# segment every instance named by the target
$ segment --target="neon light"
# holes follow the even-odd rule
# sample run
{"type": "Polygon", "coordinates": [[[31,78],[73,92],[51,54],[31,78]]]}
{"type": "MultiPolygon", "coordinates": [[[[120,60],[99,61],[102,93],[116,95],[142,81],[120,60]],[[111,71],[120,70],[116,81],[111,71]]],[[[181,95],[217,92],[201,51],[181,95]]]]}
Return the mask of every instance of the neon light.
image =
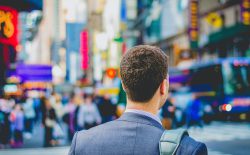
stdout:
{"type": "Polygon", "coordinates": [[[250,98],[236,98],[232,100],[233,106],[250,106],[250,98]]]}
{"type": "Polygon", "coordinates": [[[242,0],[241,7],[241,20],[244,25],[250,25],[250,0],[242,0]]]}
{"type": "Polygon", "coordinates": [[[226,111],[226,108],[227,104],[223,104],[221,107],[222,110],[225,111],[226,111]]]}
{"type": "Polygon", "coordinates": [[[189,37],[191,41],[196,41],[194,42],[198,41],[198,34],[199,36],[198,29],[198,25],[199,27],[198,21],[198,17],[199,19],[198,14],[199,11],[198,6],[198,0],[192,0],[190,1],[189,12],[189,17],[190,23],[188,31],[189,37]]]}
{"type": "Polygon", "coordinates": [[[4,6],[0,6],[0,43],[6,44],[9,45],[16,46],[18,44],[17,37],[17,18],[18,14],[16,10],[12,8],[4,6]]]}
{"type": "Polygon", "coordinates": [[[225,110],[229,112],[230,111],[232,110],[232,106],[229,104],[227,104],[225,108],[225,110]]]}
{"type": "Polygon", "coordinates": [[[115,69],[113,68],[109,68],[109,70],[108,68],[106,72],[107,72],[108,77],[113,78],[117,75],[115,74],[117,74],[115,69]]]}
{"type": "Polygon", "coordinates": [[[89,59],[88,52],[89,49],[88,44],[88,33],[85,29],[85,31],[82,31],[80,35],[80,51],[82,59],[82,62],[81,67],[83,70],[87,70],[88,68],[89,59]]]}

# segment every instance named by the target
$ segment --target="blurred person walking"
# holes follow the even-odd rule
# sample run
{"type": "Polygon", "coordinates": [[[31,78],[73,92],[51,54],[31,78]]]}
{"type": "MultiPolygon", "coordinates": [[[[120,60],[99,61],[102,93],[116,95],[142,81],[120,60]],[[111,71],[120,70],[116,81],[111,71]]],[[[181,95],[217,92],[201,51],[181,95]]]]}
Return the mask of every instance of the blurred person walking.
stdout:
{"type": "Polygon", "coordinates": [[[41,99],[38,97],[34,97],[36,98],[33,98],[34,107],[35,113],[35,118],[34,123],[38,123],[36,124],[41,123],[42,112],[41,107],[41,99]]]}
{"type": "Polygon", "coordinates": [[[102,100],[98,99],[100,100],[99,104],[97,104],[99,110],[102,118],[102,123],[105,123],[113,120],[117,118],[117,106],[113,104],[112,103],[110,99],[110,96],[107,94],[105,94],[102,100]]]}
{"type": "Polygon", "coordinates": [[[105,155],[118,154],[151,155],[165,154],[188,155],[207,155],[207,149],[205,144],[198,142],[188,136],[187,132],[183,131],[179,132],[179,130],[165,131],[160,120],[157,116],[158,111],[164,104],[167,98],[169,85],[168,76],[168,58],[161,49],[152,46],[144,45],[134,47],[128,51],[126,53],[122,59],[120,67],[120,70],[123,87],[127,96],[127,104],[125,113],[117,120],[109,122],[93,128],[89,130],[77,132],[74,136],[69,153],[69,155],[105,155]]]}
{"type": "Polygon", "coordinates": [[[203,107],[204,111],[203,118],[202,118],[204,122],[204,123],[208,124],[212,122],[214,114],[212,107],[209,103],[205,103],[203,107]]]}
{"type": "Polygon", "coordinates": [[[79,117],[79,111],[81,106],[84,102],[82,95],[83,94],[75,93],[74,92],[74,96],[73,99],[72,99],[75,105],[75,109],[73,118],[73,122],[75,130],[77,131],[81,130],[81,128],[78,123],[78,117],[79,119],[78,115],[79,117]]]}
{"type": "Polygon", "coordinates": [[[51,104],[52,105],[56,104],[56,97],[57,99],[56,95],[57,96],[56,92],[52,91],[49,97],[49,100],[51,104]]]}
{"type": "Polygon", "coordinates": [[[78,124],[81,129],[89,129],[101,123],[101,117],[97,107],[96,104],[93,103],[93,99],[91,94],[85,94],[84,99],[84,104],[81,105],[79,110],[78,117],[78,124]]]}
{"type": "Polygon", "coordinates": [[[50,147],[55,145],[55,141],[53,137],[53,129],[56,123],[56,115],[55,111],[51,105],[50,101],[44,97],[42,103],[43,101],[44,106],[43,117],[42,121],[44,128],[44,147],[50,147]]]}
{"type": "Polygon", "coordinates": [[[75,101],[75,94],[72,94],[70,98],[69,103],[65,105],[65,113],[63,117],[63,121],[68,125],[68,139],[70,142],[73,138],[73,136],[77,128],[76,126],[75,115],[76,109],[77,107],[75,101]]]}
{"type": "Polygon", "coordinates": [[[61,96],[58,94],[56,94],[55,97],[55,102],[53,103],[51,103],[51,105],[54,109],[56,113],[56,116],[59,121],[61,121],[64,114],[64,107],[62,103],[61,96]]]}
{"type": "Polygon", "coordinates": [[[188,106],[186,110],[186,124],[187,128],[192,127],[190,126],[195,126],[195,127],[197,126],[201,128],[203,127],[202,116],[203,118],[202,105],[202,104],[200,100],[197,96],[196,97],[194,94],[193,99],[188,106]]]}
{"type": "Polygon", "coordinates": [[[94,89],[93,94],[94,92],[93,97],[93,101],[98,107],[100,103],[101,104],[102,104],[104,99],[104,97],[100,95],[98,90],[95,86],[93,89],[94,89]]]}
{"type": "Polygon", "coordinates": [[[10,100],[9,97],[5,96],[4,98],[0,99],[0,132],[1,130],[0,139],[0,149],[2,148],[6,148],[8,145],[10,141],[11,135],[11,129],[10,125],[11,125],[9,117],[13,107],[15,104],[14,100],[10,100]]]}
{"type": "MultiPolygon", "coordinates": [[[[52,139],[51,141],[53,146],[57,144],[59,144],[59,140],[64,138],[64,135],[62,127],[63,119],[62,121],[65,112],[64,111],[64,106],[61,101],[61,95],[53,91],[51,94],[51,95],[48,100],[50,104],[51,108],[52,110],[53,108],[53,113],[55,113],[55,121],[53,122],[53,126],[51,126],[52,130],[52,139]]],[[[48,129],[49,132],[48,132],[50,136],[50,130],[48,129]]]]}
{"type": "Polygon", "coordinates": [[[69,103],[70,101],[70,94],[68,93],[63,93],[61,101],[63,105],[65,105],[69,103]]]}
{"type": "Polygon", "coordinates": [[[35,110],[34,107],[34,103],[32,98],[27,98],[25,103],[22,105],[23,111],[24,109],[25,123],[25,138],[30,139],[32,135],[33,126],[34,124],[34,120],[36,116],[35,110]]]}
{"type": "Polygon", "coordinates": [[[11,113],[9,118],[11,122],[11,126],[13,135],[13,141],[11,142],[11,146],[15,148],[20,147],[21,147],[23,143],[23,139],[24,123],[24,114],[22,108],[20,104],[16,104],[14,107],[13,111],[11,113]]]}
{"type": "Polygon", "coordinates": [[[65,109],[63,103],[62,105],[61,96],[60,94],[55,94],[55,102],[52,104],[51,105],[55,111],[56,115],[56,118],[57,120],[54,126],[53,136],[57,143],[59,143],[59,140],[64,138],[64,136],[65,136],[62,128],[63,124],[63,117],[65,113],[65,109]]]}

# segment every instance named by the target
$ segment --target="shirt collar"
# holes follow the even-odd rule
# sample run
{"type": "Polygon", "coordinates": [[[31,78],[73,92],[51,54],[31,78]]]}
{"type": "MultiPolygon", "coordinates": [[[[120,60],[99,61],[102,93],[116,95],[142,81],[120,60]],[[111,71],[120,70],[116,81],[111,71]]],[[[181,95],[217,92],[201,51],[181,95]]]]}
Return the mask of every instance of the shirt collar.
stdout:
{"type": "Polygon", "coordinates": [[[153,114],[142,110],[132,109],[127,109],[126,108],[125,113],[130,112],[130,113],[134,113],[146,116],[151,118],[156,121],[160,124],[162,125],[162,123],[158,116],[157,116],[153,114]]]}

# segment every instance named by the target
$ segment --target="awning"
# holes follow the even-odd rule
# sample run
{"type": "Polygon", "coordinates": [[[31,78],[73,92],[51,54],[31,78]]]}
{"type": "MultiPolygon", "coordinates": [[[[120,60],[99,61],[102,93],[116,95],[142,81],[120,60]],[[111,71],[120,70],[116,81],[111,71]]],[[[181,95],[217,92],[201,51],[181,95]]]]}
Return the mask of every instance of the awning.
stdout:
{"type": "Polygon", "coordinates": [[[250,26],[246,26],[242,24],[237,24],[231,27],[224,28],[220,31],[215,33],[213,33],[210,35],[209,36],[209,41],[207,45],[205,46],[211,46],[215,45],[215,46],[219,44],[217,43],[227,42],[231,40],[236,37],[241,37],[241,38],[245,37],[249,37],[250,33],[250,26]]]}
{"type": "Polygon", "coordinates": [[[0,5],[3,6],[8,6],[13,8],[20,12],[21,11],[25,11],[42,10],[43,8],[43,1],[41,0],[0,0],[0,5]]]}

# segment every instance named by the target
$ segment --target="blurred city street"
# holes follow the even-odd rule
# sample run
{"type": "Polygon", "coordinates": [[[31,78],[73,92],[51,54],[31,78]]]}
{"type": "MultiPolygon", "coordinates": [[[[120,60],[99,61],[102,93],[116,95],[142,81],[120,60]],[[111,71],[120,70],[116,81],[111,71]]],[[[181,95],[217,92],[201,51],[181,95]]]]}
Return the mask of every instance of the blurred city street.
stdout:
{"type": "MultiPolygon", "coordinates": [[[[210,155],[248,155],[250,151],[250,0],[0,0],[0,155],[30,155],[55,154],[66,155],[75,132],[89,129],[93,127],[119,118],[126,111],[128,97],[124,89],[121,61],[131,48],[140,45],[148,45],[160,48],[169,58],[163,62],[167,64],[161,71],[157,70],[160,74],[166,71],[163,81],[168,80],[167,85],[168,98],[157,114],[165,129],[188,128],[190,136],[206,144],[210,155]]],[[[155,80],[143,81],[149,77],[149,72],[141,77],[127,78],[133,80],[131,86],[137,88],[136,81],[151,88],[155,80]]],[[[138,63],[145,62],[142,68],[148,64],[154,69],[162,65],[151,65],[144,57],[140,55],[138,63]]],[[[134,65],[130,71],[124,71],[124,74],[135,73],[134,65]]],[[[140,88],[140,93],[150,90],[140,88]]],[[[150,95],[140,95],[146,97],[150,95]]]]}
{"type": "Polygon", "coordinates": [[[247,155],[250,150],[250,124],[248,123],[228,123],[214,122],[210,125],[206,125],[203,129],[197,128],[193,128],[189,129],[189,134],[197,140],[204,142],[208,147],[209,154],[214,155],[247,155]]]}

